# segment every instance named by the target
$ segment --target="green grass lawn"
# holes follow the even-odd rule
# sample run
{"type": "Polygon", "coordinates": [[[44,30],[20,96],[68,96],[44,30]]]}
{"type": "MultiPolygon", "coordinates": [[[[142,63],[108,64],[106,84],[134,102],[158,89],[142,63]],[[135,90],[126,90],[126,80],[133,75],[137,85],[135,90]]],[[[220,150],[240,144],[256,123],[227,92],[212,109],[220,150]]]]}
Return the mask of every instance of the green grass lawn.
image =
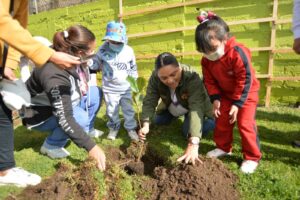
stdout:
{"type": "MultiPolygon", "coordinates": [[[[239,172],[239,165],[242,159],[239,134],[235,128],[235,135],[233,156],[222,159],[225,164],[235,173],[240,177],[238,188],[241,193],[242,199],[251,199],[255,200],[262,199],[291,199],[300,200],[300,148],[296,149],[291,146],[291,142],[295,139],[300,139],[300,110],[283,107],[268,108],[258,108],[257,117],[257,121],[260,135],[261,147],[263,153],[263,157],[257,170],[253,175],[245,175],[239,172]]],[[[39,149],[42,144],[46,134],[34,131],[28,131],[22,126],[15,129],[15,156],[17,165],[40,175],[44,178],[51,176],[55,171],[57,166],[58,160],[53,160],[39,153],[39,149]]],[[[148,141],[152,148],[168,161],[169,164],[174,164],[176,159],[183,153],[186,143],[181,135],[181,122],[173,122],[172,128],[160,127],[157,134],[153,135],[149,135],[148,141]]],[[[117,184],[124,199],[134,199],[134,192],[132,188],[132,182],[133,178],[123,173],[121,181],[117,184]]],[[[70,143],[66,148],[72,155],[64,161],[77,166],[85,159],[87,154],[72,143],[70,143]]],[[[129,139],[124,129],[121,129],[118,139],[114,141],[105,140],[106,133],[102,138],[97,139],[97,143],[102,146],[114,146],[129,145],[129,139]]],[[[204,154],[215,147],[212,138],[212,134],[207,138],[203,139],[200,146],[200,153],[204,154]]],[[[103,107],[97,117],[96,124],[96,128],[103,130],[107,132],[106,124],[105,109],[103,107]]],[[[0,187],[0,199],[4,198],[11,193],[15,194],[19,193],[22,189],[14,187],[0,187]]],[[[101,187],[104,189],[103,178],[102,173],[99,173],[101,187]]],[[[103,194],[106,190],[102,190],[103,194]]]]}

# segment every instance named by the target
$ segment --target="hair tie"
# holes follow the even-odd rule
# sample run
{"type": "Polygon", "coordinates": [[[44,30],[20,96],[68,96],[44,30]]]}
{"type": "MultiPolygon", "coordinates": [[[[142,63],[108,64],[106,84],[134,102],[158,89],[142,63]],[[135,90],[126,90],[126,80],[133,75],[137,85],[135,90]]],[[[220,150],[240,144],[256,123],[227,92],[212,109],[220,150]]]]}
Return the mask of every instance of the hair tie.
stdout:
{"type": "Polygon", "coordinates": [[[199,15],[198,14],[197,19],[200,24],[205,23],[205,22],[210,20],[214,18],[216,15],[217,17],[217,15],[210,11],[206,12],[207,11],[201,11],[199,15]]]}
{"type": "Polygon", "coordinates": [[[68,31],[64,30],[66,31],[63,31],[64,38],[66,39],[70,36],[69,35],[68,31]]]}

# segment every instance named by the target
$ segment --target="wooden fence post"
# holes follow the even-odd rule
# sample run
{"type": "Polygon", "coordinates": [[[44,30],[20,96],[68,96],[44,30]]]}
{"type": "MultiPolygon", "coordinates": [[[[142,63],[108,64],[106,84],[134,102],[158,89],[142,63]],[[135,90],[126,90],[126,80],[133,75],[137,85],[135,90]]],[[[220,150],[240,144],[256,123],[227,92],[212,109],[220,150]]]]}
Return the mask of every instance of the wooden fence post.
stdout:
{"type": "MultiPolygon", "coordinates": [[[[249,19],[234,21],[227,22],[228,26],[232,26],[245,24],[264,23],[271,23],[271,31],[270,46],[264,47],[256,47],[250,48],[251,52],[269,51],[268,72],[265,74],[257,74],[257,78],[261,79],[265,79],[267,81],[266,85],[265,106],[268,107],[270,106],[271,98],[272,82],[277,81],[300,81],[300,76],[289,77],[289,76],[274,77],[273,72],[274,62],[274,58],[275,54],[280,53],[293,53],[293,49],[291,47],[287,48],[276,49],[276,32],[277,24],[288,24],[292,22],[291,18],[287,19],[278,19],[278,12],[279,0],[273,0],[273,4],[272,17],[259,18],[253,19],[249,19]]],[[[131,16],[150,13],[162,11],[167,9],[171,9],[179,7],[183,7],[187,6],[216,1],[214,0],[193,0],[187,1],[183,0],[183,2],[151,7],[123,13],[123,9],[122,0],[119,0],[119,20],[121,21],[131,16]]],[[[177,27],[170,29],[163,29],[145,32],[136,33],[132,34],[128,34],[128,38],[135,38],[150,37],[155,35],[159,35],[194,30],[197,26],[184,26],[182,27],[177,27]]],[[[186,51],[182,52],[174,53],[175,57],[186,56],[190,56],[199,55],[199,53],[195,51],[191,51],[189,52],[186,51]]],[[[141,55],[137,55],[136,58],[137,60],[148,59],[152,59],[156,57],[156,54],[145,54],[141,55]]]]}
{"type": "Polygon", "coordinates": [[[119,0],[119,12],[118,19],[119,17],[119,22],[122,22],[123,18],[123,1],[121,0],[119,0]]]}
{"type": "Polygon", "coordinates": [[[272,85],[273,72],[274,60],[274,54],[276,38],[276,25],[278,9],[278,0],[274,0],[273,5],[273,16],[272,14],[273,19],[272,23],[271,36],[270,45],[272,50],[269,53],[269,60],[268,71],[269,77],[267,81],[267,85],[265,102],[265,106],[268,107],[270,106],[271,93],[272,85]]]}

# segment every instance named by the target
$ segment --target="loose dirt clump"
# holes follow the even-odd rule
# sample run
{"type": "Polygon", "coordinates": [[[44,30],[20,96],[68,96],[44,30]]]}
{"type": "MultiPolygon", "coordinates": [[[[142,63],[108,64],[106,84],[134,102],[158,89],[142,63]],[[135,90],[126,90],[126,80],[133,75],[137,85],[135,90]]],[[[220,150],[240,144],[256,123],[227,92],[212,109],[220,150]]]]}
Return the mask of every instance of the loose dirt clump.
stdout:
{"type": "MultiPolygon", "coordinates": [[[[221,161],[216,159],[202,158],[203,164],[198,164],[194,166],[189,164],[180,164],[171,168],[164,167],[164,163],[162,158],[155,154],[153,150],[144,144],[141,158],[139,162],[136,161],[137,157],[141,151],[141,144],[132,143],[124,152],[120,151],[118,154],[120,159],[114,161],[117,165],[125,170],[129,175],[134,174],[134,178],[136,181],[132,184],[139,200],[146,199],[169,199],[210,200],[220,199],[225,200],[234,200],[241,199],[236,187],[238,180],[237,176],[227,169],[221,161]],[[144,178],[146,174],[148,177],[144,178]]],[[[114,189],[109,192],[114,193],[113,197],[118,197],[118,189],[114,187],[114,189]]],[[[109,182],[114,182],[113,177],[111,177],[109,182]]],[[[115,155],[117,153],[113,150],[115,155]]]]}
{"type": "MultiPolygon", "coordinates": [[[[149,180],[151,184],[144,182],[141,189],[151,191],[156,192],[152,194],[151,199],[179,199],[210,200],[221,199],[225,200],[227,199],[234,200],[239,199],[239,194],[236,189],[237,177],[226,168],[221,161],[214,159],[202,159],[204,164],[199,164],[195,166],[185,164],[181,164],[171,169],[167,169],[163,167],[159,167],[155,168],[153,178],[155,179],[149,180]],[[156,182],[156,188],[153,184],[153,182],[156,182]],[[150,185],[150,188],[146,187],[150,185]]],[[[138,199],[145,199],[142,197],[138,199]]],[[[144,198],[149,199],[151,198],[144,198]]]]}
{"type": "Polygon", "coordinates": [[[60,163],[58,169],[55,174],[51,177],[43,181],[39,184],[35,186],[30,186],[23,190],[22,193],[16,196],[10,196],[5,199],[10,200],[38,200],[42,199],[53,200],[76,199],[81,200],[85,200],[98,199],[98,185],[93,175],[94,168],[95,164],[94,161],[86,160],[79,168],[73,169],[69,166],[65,164],[60,163]]]}
{"type": "Polygon", "coordinates": [[[125,150],[125,153],[127,158],[133,160],[127,164],[125,168],[125,169],[129,174],[133,174],[142,175],[145,173],[145,166],[141,159],[144,154],[145,156],[145,150],[146,150],[145,146],[146,146],[144,143],[140,142],[132,142],[130,146],[125,150]]]}
{"type": "Polygon", "coordinates": [[[137,142],[132,142],[130,146],[125,150],[125,154],[127,158],[131,159],[132,161],[127,164],[125,168],[125,170],[129,173],[127,174],[146,175],[152,175],[155,167],[164,165],[163,160],[156,156],[154,152],[153,152],[148,148],[147,143],[137,142]]]}
{"type": "Polygon", "coordinates": [[[241,198],[236,188],[238,180],[237,176],[227,169],[221,161],[216,159],[202,158],[203,164],[198,163],[194,166],[190,164],[180,164],[170,167],[165,166],[168,162],[158,155],[157,152],[146,144],[138,143],[132,143],[128,148],[121,150],[117,148],[111,147],[105,149],[107,161],[107,169],[104,173],[105,181],[105,189],[104,196],[99,197],[99,185],[93,175],[94,170],[96,170],[94,161],[85,162],[77,168],[73,168],[62,163],[55,174],[38,185],[34,187],[29,187],[16,197],[12,196],[8,197],[9,200],[33,200],[40,199],[55,200],[74,199],[78,200],[111,199],[123,199],[124,192],[120,183],[126,180],[132,187],[132,193],[136,195],[136,199],[141,200],[163,200],[168,199],[181,200],[214,200],[218,199],[227,200],[237,200],[241,198]]]}

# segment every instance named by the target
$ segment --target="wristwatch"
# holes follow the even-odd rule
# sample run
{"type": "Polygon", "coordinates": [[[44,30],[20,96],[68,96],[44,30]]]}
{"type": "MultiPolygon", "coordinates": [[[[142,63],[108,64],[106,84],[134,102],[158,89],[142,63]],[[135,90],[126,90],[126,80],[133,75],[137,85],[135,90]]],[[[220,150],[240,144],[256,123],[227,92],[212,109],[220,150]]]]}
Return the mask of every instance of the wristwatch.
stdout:
{"type": "Polygon", "coordinates": [[[200,141],[200,138],[198,137],[190,137],[189,139],[189,143],[193,145],[199,145],[200,141]]]}

